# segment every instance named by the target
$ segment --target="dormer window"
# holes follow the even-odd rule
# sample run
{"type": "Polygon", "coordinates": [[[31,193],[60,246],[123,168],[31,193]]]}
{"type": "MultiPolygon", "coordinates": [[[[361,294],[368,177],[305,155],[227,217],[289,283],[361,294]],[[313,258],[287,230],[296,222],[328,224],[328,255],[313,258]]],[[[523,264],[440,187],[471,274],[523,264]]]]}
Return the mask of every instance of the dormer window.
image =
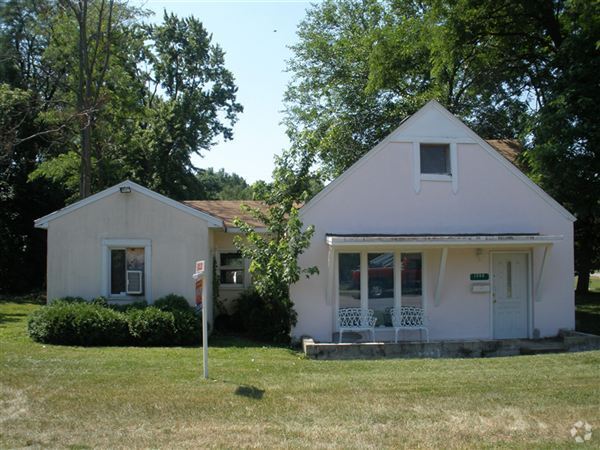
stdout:
{"type": "Polygon", "coordinates": [[[450,148],[449,144],[420,144],[420,164],[421,174],[430,175],[444,175],[449,176],[453,173],[451,171],[450,148]]]}

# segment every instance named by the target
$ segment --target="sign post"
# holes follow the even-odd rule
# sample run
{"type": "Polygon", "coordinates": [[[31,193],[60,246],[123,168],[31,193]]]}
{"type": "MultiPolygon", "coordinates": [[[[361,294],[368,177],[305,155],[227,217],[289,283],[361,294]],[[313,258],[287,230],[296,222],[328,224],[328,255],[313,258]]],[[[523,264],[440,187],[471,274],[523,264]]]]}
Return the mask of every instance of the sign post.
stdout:
{"type": "Polygon", "coordinates": [[[204,379],[208,379],[208,337],[207,314],[207,301],[203,300],[205,264],[205,261],[201,260],[202,261],[196,261],[195,266],[195,272],[193,276],[195,283],[195,298],[197,306],[201,306],[202,316],[202,331],[203,353],[203,375],[204,379]]]}

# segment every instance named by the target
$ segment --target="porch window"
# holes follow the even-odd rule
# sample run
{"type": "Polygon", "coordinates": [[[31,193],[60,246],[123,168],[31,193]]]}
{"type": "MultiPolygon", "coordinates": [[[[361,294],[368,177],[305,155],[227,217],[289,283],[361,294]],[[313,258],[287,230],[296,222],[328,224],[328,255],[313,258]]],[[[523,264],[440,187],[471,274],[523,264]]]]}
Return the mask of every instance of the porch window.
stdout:
{"type": "Polygon", "coordinates": [[[222,286],[240,287],[244,286],[244,260],[240,252],[222,252],[219,256],[219,266],[220,282],[222,286]]]}
{"type": "Polygon", "coordinates": [[[361,278],[360,253],[339,253],[339,264],[338,288],[339,298],[339,308],[357,307],[361,308],[361,278]]]}
{"type": "Polygon", "coordinates": [[[390,308],[394,307],[394,253],[368,253],[368,291],[369,295],[368,302],[368,308],[374,310],[374,315],[377,319],[377,326],[392,326],[391,317],[389,312],[390,308]]]}
{"type": "Polygon", "coordinates": [[[145,257],[144,248],[110,248],[110,295],[144,295],[144,281],[145,257]]]}
{"type": "Polygon", "coordinates": [[[413,306],[423,308],[422,285],[422,257],[421,253],[402,253],[401,256],[402,268],[401,272],[402,286],[401,292],[402,300],[402,306],[413,306]]]}

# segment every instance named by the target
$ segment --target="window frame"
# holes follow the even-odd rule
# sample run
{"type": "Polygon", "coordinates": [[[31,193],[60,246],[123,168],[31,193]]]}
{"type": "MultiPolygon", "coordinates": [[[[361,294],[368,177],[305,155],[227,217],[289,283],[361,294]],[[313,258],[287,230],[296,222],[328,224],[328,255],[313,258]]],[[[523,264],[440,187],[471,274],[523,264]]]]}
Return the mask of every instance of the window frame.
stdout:
{"type": "Polygon", "coordinates": [[[216,270],[218,274],[219,286],[220,288],[229,289],[246,289],[250,284],[249,263],[247,259],[243,257],[238,249],[222,249],[217,251],[216,252],[216,270]],[[243,282],[239,284],[237,283],[221,283],[221,270],[237,270],[241,269],[243,273],[243,282]],[[242,267],[229,265],[221,266],[221,255],[224,254],[240,254],[242,261],[242,267]]]}
{"type": "Polygon", "coordinates": [[[413,186],[415,193],[419,194],[422,187],[422,182],[446,182],[451,183],[453,193],[456,194],[458,191],[458,170],[457,139],[442,140],[438,139],[422,139],[417,141],[413,141],[413,186]],[[425,174],[421,173],[421,145],[444,145],[449,147],[449,162],[450,174],[425,174]]]}
{"type": "Polygon", "coordinates": [[[102,296],[112,301],[139,301],[144,300],[151,304],[153,299],[152,292],[152,268],[151,264],[152,258],[152,252],[151,240],[145,239],[102,239],[102,296]],[[133,294],[111,294],[111,250],[125,250],[128,248],[144,248],[143,293],[141,295],[133,294]]]}

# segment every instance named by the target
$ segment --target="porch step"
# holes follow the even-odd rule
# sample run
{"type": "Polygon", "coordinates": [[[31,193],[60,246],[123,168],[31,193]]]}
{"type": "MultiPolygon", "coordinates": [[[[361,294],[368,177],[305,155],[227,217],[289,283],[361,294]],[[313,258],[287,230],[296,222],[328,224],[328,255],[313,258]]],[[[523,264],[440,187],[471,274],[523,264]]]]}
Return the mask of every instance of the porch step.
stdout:
{"type": "Polygon", "coordinates": [[[563,353],[567,352],[567,348],[563,344],[559,343],[528,343],[520,347],[520,354],[523,355],[549,354],[554,353],[563,353]]]}

